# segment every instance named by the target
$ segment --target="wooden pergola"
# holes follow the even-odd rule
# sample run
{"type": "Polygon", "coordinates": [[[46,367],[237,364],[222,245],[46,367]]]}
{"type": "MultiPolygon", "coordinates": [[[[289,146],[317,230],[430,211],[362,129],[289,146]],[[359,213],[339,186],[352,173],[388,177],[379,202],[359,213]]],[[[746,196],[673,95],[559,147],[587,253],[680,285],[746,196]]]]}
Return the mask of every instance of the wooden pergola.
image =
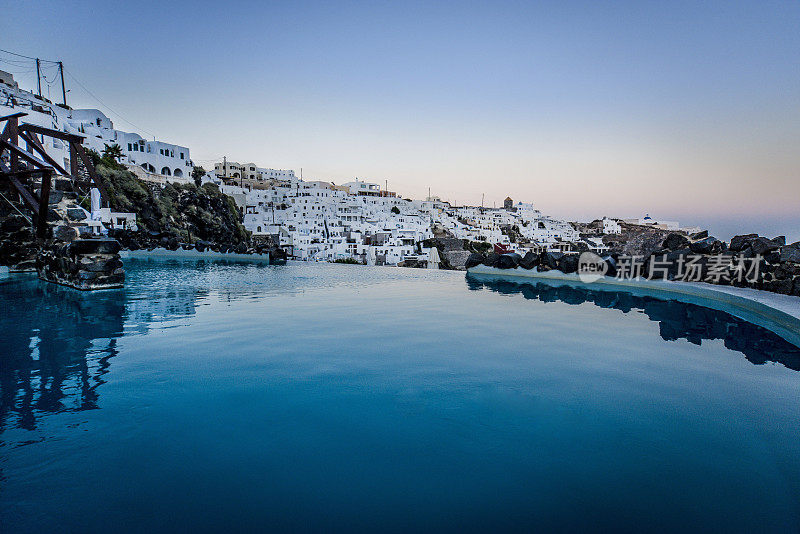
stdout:
{"type": "Polygon", "coordinates": [[[8,181],[28,208],[34,213],[37,237],[43,238],[47,236],[47,216],[52,179],[56,174],[70,179],[75,184],[83,181],[80,167],[82,162],[92,187],[98,188],[101,196],[101,205],[107,205],[108,194],[99,177],[91,160],[82,144],[85,137],[27,123],[20,124],[19,119],[28,114],[20,112],[0,118],[0,124],[5,123],[0,136],[0,180],[8,181]],[[70,162],[70,171],[65,169],[47,153],[38,136],[55,138],[69,144],[70,162]],[[42,182],[38,196],[31,185],[34,177],[39,177],[42,182]],[[8,153],[8,163],[2,160],[2,154],[8,153]],[[21,141],[25,141],[25,149],[20,145],[21,141]]]}

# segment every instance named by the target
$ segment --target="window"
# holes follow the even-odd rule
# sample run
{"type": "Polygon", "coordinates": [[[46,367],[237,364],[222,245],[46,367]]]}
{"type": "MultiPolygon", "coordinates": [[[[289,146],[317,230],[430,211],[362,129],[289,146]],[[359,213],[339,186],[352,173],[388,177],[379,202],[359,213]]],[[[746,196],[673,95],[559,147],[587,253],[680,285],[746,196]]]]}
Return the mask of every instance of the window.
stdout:
{"type": "Polygon", "coordinates": [[[132,144],[130,143],[128,143],[128,150],[129,152],[132,151],[132,144]]]}
{"type": "Polygon", "coordinates": [[[184,159],[184,153],[181,152],[180,155],[180,159],[184,159]]]}

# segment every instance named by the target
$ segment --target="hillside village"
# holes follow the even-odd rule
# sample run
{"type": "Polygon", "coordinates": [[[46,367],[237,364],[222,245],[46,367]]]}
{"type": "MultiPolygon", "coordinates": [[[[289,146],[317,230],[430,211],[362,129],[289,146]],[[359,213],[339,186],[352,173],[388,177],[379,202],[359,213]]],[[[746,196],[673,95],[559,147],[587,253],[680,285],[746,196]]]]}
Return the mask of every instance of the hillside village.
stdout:
{"type": "MultiPolygon", "coordinates": [[[[23,122],[85,137],[82,144],[98,154],[107,154],[134,174],[141,183],[157,195],[169,184],[180,186],[213,184],[233,199],[240,213],[240,221],[256,243],[270,243],[283,249],[293,259],[308,261],[348,261],[370,264],[462,268],[470,250],[490,250],[519,253],[551,251],[567,252],[591,250],[601,255],[621,246],[621,235],[666,231],[698,232],[700,228],[681,228],[677,222],[652,220],[648,215],[640,219],[622,220],[605,217],[589,223],[571,223],[542,213],[532,204],[506,198],[503,207],[455,206],[433,195],[421,200],[405,198],[375,183],[357,178],[341,184],[298,177],[293,170],[277,169],[223,159],[207,171],[193,162],[189,148],[116,129],[112,121],[98,109],[73,109],[18,87],[11,74],[0,71],[0,117],[24,111],[23,122]]],[[[86,212],[74,224],[80,232],[137,231],[145,214],[78,205],[71,208],[86,212]]],[[[70,169],[75,156],[65,142],[41,137],[43,148],[54,161],[70,169]]]]}

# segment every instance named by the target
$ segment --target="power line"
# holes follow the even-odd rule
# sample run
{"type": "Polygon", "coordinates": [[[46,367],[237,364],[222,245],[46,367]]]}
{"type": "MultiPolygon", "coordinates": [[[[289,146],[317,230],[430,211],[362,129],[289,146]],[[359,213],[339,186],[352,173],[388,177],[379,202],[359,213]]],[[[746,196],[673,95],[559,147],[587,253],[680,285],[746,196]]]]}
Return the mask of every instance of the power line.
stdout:
{"type": "Polygon", "coordinates": [[[99,103],[125,122],[138,129],[155,137],[154,133],[137,125],[133,123],[109,106],[103,101],[93,93],[74,76],[71,72],[66,69],[64,70],[76,84],[80,86],[85,92],[95,99],[99,103]]]}
{"type": "MultiPolygon", "coordinates": [[[[4,49],[0,49],[0,52],[4,52],[15,56],[31,60],[36,60],[37,58],[24,55],[9,51],[4,49]]],[[[58,61],[40,59],[40,61],[45,62],[51,63],[58,64],[58,61]]]]}

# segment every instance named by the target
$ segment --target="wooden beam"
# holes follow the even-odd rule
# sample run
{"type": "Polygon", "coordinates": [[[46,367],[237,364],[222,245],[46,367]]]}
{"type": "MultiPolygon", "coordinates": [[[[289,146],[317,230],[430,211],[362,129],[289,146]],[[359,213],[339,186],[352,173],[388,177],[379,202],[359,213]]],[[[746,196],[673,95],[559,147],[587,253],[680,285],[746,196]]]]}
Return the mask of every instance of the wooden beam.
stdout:
{"type": "Polygon", "coordinates": [[[108,193],[101,181],[92,162],[86,153],[83,146],[79,144],[71,142],[70,145],[74,146],[75,150],[83,162],[95,186],[97,187],[101,194],[101,207],[103,207],[103,200],[105,203],[105,207],[109,207],[109,198],[108,193]]]}
{"type": "Polygon", "coordinates": [[[33,155],[23,150],[16,144],[10,141],[0,140],[0,146],[10,151],[12,158],[12,164],[11,171],[15,172],[19,171],[13,165],[15,156],[25,160],[38,168],[49,168],[47,164],[33,155]]]}
{"type": "Polygon", "coordinates": [[[52,166],[60,173],[66,176],[70,174],[49,155],[39,141],[35,134],[30,134],[26,132],[20,132],[20,137],[25,140],[28,145],[34,149],[44,160],[52,166]]]}
{"type": "Polygon", "coordinates": [[[16,113],[0,117],[0,122],[12,119],[17,118],[28,115],[27,114],[27,113],[22,112],[18,112],[16,113]]]}
{"type": "Polygon", "coordinates": [[[67,133],[56,130],[35,125],[27,123],[23,123],[19,128],[20,131],[25,131],[57,138],[65,141],[81,143],[85,137],[79,135],[67,133]]]}
{"type": "Polygon", "coordinates": [[[15,174],[8,174],[7,177],[10,182],[14,187],[28,206],[37,216],[40,212],[40,204],[27,189],[18,179],[15,174]]]}

